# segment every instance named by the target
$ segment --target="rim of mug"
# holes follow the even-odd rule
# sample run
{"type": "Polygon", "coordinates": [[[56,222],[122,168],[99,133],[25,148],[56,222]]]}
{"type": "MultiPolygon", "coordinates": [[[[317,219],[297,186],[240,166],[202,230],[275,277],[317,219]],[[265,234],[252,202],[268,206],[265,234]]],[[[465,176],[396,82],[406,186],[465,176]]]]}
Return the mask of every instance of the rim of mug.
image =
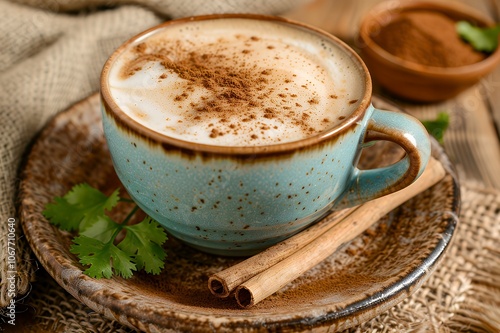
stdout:
{"type": "Polygon", "coordinates": [[[127,130],[139,135],[150,142],[160,144],[164,147],[175,147],[194,151],[210,153],[240,155],[254,155],[295,151],[336,137],[361,120],[371,103],[372,83],[369,71],[359,55],[344,42],[337,37],[323,30],[304,23],[277,16],[256,14],[212,14],[187,17],[167,21],[152,27],[132,37],[123,43],[112,53],[103,66],[100,79],[100,93],[104,111],[112,116],[118,125],[124,126],[127,130]],[[246,146],[238,146],[218,145],[188,141],[173,137],[157,132],[146,126],[136,121],[124,112],[112,97],[108,83],[109,72],[116,59],[126,50],[129,45],[151,33],[174,24],[183,24],[196,21],[224,19],[233,19],[235,18],[272,21],[290,25],[313,32],[333,41],[337,45],[354,61],[358,64],[364,74],[364,94],[356,109],[339,124],[316,134],[299,140],[264,145],[246,146]]]}

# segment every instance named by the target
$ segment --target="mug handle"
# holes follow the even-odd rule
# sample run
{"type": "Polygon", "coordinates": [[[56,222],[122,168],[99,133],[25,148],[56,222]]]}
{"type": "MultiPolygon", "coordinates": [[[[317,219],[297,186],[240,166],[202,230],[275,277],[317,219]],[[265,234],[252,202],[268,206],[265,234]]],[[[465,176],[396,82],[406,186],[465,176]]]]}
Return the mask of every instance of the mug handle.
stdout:
{"type": "Polygon", "coordinates": [[[361,170],[355,167],[350,180],[350,184],[342,199],[343,205],[354,206],[402,189],[414,182],[423,172],[430,158],[431,146],[427,130],[416,118],[403,113],[386,111],[374,108],[373,113],[368,122],[366,135],[364,141],[366,143],[382,140],[394,142],[404,149],[407,154],[404,158],[390,166],[366,170],[361,170]]]}

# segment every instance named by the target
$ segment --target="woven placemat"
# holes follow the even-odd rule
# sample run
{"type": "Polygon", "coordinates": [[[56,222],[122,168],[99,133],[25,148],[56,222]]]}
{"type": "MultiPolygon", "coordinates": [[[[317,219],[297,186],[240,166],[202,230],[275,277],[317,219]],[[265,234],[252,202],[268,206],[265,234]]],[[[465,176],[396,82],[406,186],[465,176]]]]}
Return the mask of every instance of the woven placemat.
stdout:
{"type": "MultiPolygon", "coordinates": [[[[500,253],[497,242],[500,238],[500,191],[488,190],[467,184],[462,186],[462,209],[459,226],[454,237],[453,243],[441,264],[420,289],[401,303],[374,319],[345,332],[500,332],[500,253]]],[[[26,311],[22,322],[29,322],[30,327],[24,328],[26,332],[136,332],[131,329],[98,314],[78,301],[60,287],[43,269],[39,268],[36,274],[36,281],[32,283],[32,291],[17,305],[24,307],[26,311]]]]}

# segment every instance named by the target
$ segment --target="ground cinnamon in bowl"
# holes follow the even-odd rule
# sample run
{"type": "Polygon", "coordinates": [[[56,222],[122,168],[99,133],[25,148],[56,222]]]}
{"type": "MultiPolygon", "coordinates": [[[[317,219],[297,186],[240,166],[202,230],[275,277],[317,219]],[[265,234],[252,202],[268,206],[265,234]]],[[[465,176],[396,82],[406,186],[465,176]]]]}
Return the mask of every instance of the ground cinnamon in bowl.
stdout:
{"type": "Polygon", "coordinates": [[[465,21],[477,26],[484,27],[492,26],[496,23],[488,17],[468,5],[450,1],[424,1],[400,2],[396,8],[393,1],[385,1],[372,8],[362,20],[358,34],[359,50],[376,84],[397,97],[416,102],[436,102],[452,98],[476,84],[486,75],[492,72],[500,62],[500,52],[499,48],[488,54],[477,51],[470,45],[461,39],[456,29],[456,22],[465,21]]]}
{"type": "Polygon", "coordinates": [[[455,27],[456,21],[441,13],[421,10],[423,11],[419,11],[403,12],[395,19],[381,29],[380,33],[372,35],[373,40],[384,49],[390,53],[402,59],[424,65],[439,67],[456,67],[468,65],[481,61],[486,58],[486,54],[474,50],[472,46],[461,39],[458,34],[455,27]]]}

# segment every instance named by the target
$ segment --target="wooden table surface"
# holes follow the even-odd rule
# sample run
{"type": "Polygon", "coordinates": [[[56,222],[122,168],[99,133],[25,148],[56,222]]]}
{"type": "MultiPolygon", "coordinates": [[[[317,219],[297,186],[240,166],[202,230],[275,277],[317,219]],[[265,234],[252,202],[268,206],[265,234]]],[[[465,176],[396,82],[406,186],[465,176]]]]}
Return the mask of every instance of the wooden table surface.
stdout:
{"type": "MultiPolygon", "coordinates": [[[[475,182],[485,187],[500,188],[500,145],[499,141],[500,125],[500,66],[495,72],[483,79],[480,83],[452,99],[438,103],[426,104],[414,104],[402,101],[378,88],[374,81],[374,92],[396,104],[404,110],[421,120],[434,119],[439,112],[447,112],[450,116],[450,125],[444,137],[444,148],[450,158],[454,162],[461,180],[465,179],[469,182],[475,182]]],[[[314,0],[284,16],[321,28],[337,36],[355,48],[355,39],[361,19],[367,12],[371,8],[384,0],[314,0]]],[[[496,21],[500,21],[500,0],[447,0],[453,2],[463,2],[486,14],[496,21]]],[[[392,0],[397,3],[402,0],[392,0]]]]}

